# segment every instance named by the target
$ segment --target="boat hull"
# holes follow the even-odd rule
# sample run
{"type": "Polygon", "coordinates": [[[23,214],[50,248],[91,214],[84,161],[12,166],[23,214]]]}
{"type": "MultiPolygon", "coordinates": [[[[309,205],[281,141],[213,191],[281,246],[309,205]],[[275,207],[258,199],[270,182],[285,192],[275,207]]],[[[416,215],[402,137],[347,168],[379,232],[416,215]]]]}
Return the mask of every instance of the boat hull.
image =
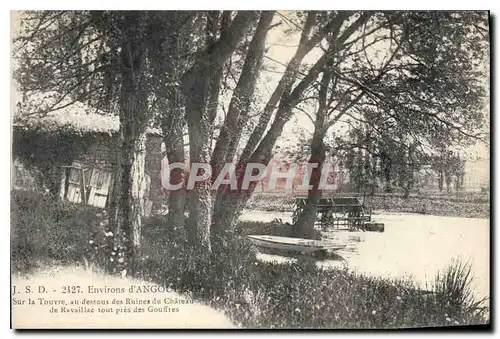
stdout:
{"type": "Polygon", "coordinates": [[[346,244],[335,243],[324,241],[320,241],[308,239],[284,237],[259,235],[249,235],[248,238],[256,245],[261,247],[281,250],[286,251],[293,251],[307,253],[311,253],[321,251],[333,251],[342,249],[346,247],[346,244]]]}

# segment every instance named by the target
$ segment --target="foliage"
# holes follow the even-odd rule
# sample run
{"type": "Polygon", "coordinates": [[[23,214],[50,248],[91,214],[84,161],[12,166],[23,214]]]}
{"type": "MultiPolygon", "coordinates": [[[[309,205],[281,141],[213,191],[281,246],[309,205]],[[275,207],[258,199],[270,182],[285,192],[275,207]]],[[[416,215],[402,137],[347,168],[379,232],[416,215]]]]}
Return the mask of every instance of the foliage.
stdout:
{"type": "MultiPolygon", "coordinates": [[[[477,315],[481,316],[486,315],[488,311],[484,304],[485,300],[475,300],[473,293],[472,286],[471,264],[469,263],[454,259],[450,265],[442,272],[438,272],[435,279],[434,296],[436,304],[448,314],[457,313],[461,314],[461,317],[475,316],[477,315]]],[[[448,321],[452,322],[454,319],[450,317],[448,321]]]]}
{"type": "Polygon", "coordinates": [[[354,189],[359,192],[369,192],[373,194],[381,188],[386,192],[392,192],[395,187],[399,188],[407,197],[415,188],[415,173],[419,171],[422,166],[428,164],[428,157],[417,146],[415,142],[407,145],[389,138],[385,139],[380,139],[374,136],[372,132],[366,129],[352,129],[347,137],[349,139],[336,138],[336,157],[343,160],[343,164],[347,170],[354,189]]]}
{"type": "MultiPolygon", "coordinates": [[[[106,133],[108,134],[117,133],[119,129],[119,121],[118,116],[106,114],[102,112],[97,112],[91,107],[80,102],[75,102],[69,107],[62,108],[48,113],[40,117],[32,117],[26,118],[22,111],[18,112],[14,115],[14,124],[26,130],[36,130],[42,133],[71,133],[75,134],[98,133],[106,133]]],[[[41,104],[37,107],[43,107],[43,105],[49,105],[51,100],[43,99],[41,104]]]]}
{"type": "Polygon", "coordinates": [[[340,151],[354,152],[358,157],[343,154],[343,158],[352,159],[349,164],[355,186],[369,187],[365,177],[379,176],[386,182],[386,189],[390,191],[393,185],[404,187],[408,194],[413,184],[412,172],[427,164],[429,155],[452,145],[469,145],[479,140],[485,140],[484,113],[486,89],[484,80],[487,76],[485,66],[487,58],[487,27],[486,16],[480,12],[395,12],[375,15],[373,20],[366,24],[365,30],[369,30],[381,21],[387,20],[388,26],[384,26],[375,33],[363,37],[356,51],[340,58],[339,65],[349,71],[349,78],[341,81],[350,81],[360,88],[358,97],[353,97],[348,86],[346,91],[336,83],[337,93],[332,89],[332,96],[344,93],[352,98],[346,104],[351,108],[344,112],[338,108],[339,114],[344,116],[350,130],[347,136],[337,136],[332,147],[340,151]],[[359,155],[361,151],[371,158],[378,158],[380,169],[364,174],[359,155]],[[378,45],[385,51],[387,63],[379,63],[380,56],[370,54],[378,45]],[[371,81],[378,70],[380,76],[371,81]]]}
{"type": "Polygon", "coordinates": [[[470,144],[484,137],[483,123],[486,89],[484,80],[487,76],[485,65],[488,53],[487,24],[485,13],[477,12],[400,12],[403,25],[408,28],[406,37],[401,38],[400,45],[401,57],[394,62],[392,70],[386,74],[386,78],[370,87],[368,94],[375,105],[365,113],[366,121],[372,124],[373,133],[377,133],[376,128],[383,127],[381,132],[401,142],[415,141],[422,147],[426,146],[432,148],[448,145],[470,144]]]}

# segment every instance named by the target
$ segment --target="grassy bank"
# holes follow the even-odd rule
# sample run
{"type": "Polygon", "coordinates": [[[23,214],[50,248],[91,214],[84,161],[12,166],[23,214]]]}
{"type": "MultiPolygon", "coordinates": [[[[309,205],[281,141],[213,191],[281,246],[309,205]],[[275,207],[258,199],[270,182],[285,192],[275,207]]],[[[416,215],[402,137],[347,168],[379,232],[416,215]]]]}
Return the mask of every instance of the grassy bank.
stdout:
{"type": "MultiPolygon", "coordinates": [[[[321,270],[307,263],[284,264],[264,263],[257,260],[255,250],[242,235],[248,232],[276,232],[280,234],[279,225],[257,223],[242,225],[224,239],[223,248],[213,253],[201,253],[187,246],[181,229],[165,224],[164,218],[156,217],[147,220],[143,230],[143,248],[141,274],[139,278],[167,286],[226,313],[235,323],[247,328],[384,328],[461,325],[487,323],[490,317],[472,298],[468,292],[470,277],[459,267],[443,273],[438,280],[438,293],[425,295],[418,291],[412,281],[400,281],[369,277],[344,269],[321,270]]],[[[12,198],[12,268],[27,271],[35,266],[53,262],[77,263],[82,261],[83,256],[91,256],[89,240],[98,241],[104,236],[98,232],[99,217],[96,210],[57,203],[44,198],[15,194],[12,198]]],[[[106,265],[106,257],[95,264],[106,265]]]]}
{"type": "Polygon", "coordinates": [[[92,207],[54,201],[48,197],[31,192],[23,191],[14,191],[11,195],[11,253],[12,257],[11,266],[14,271],[27,271],[44,265],[46,260],[58,262],[62,264],[73,263],[77,260],[81,260],[88,250],[88,240],[97,230],[100,210],[92,207]]]}
{"type": "MultiPolygon", "coordinates": [[[[483,196],[473,196],[461,197],[441,195],[427,196],[411,196],[407,198],[403,198],[399,195],[393,194],[378,194],[372,197],[365,196],[365,204],[374,211],[381,212],[394,212],[415,213],[432,215],[475,218],[489,218],[490,210],[490,202],[488,198],[483,196]]],[[[250,199],[246,207],[251,210],[277,211],[280,212],[292,212],[294,203],[297,196],[280,193],[256,193],[250,199]]],[[[357,195],[362,202],[363,196],[357,195]]]]}

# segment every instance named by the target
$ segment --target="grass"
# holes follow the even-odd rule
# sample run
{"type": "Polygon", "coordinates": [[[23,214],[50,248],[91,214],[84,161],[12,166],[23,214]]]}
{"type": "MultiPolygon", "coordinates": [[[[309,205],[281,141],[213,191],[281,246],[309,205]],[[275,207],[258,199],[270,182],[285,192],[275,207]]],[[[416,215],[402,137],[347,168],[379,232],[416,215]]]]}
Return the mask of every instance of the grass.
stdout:
{"type": "MultiPolygon", "coordinates": [[[[141,270],[138,278],[169,287],[223,312],[236,324],[248,328],[392,328],[484,324],[489,322],[489,315],[479,302],[473,300],[470,292],[470,275],[466,265],[459,266],[455,265],[437,277],[435,293],[428,295],[422,294],[411,280],[394,280],[370,277],[345,269],[322,270],[302,262],[287,264],[266,263],[257,260],[255,249],[242,235],[256,231],[282,234],[289,229],[277,220],[272,223],[248,223],[240,226],[232,233],[223,238],[222,247],[212,253],[200,253],[197,249],[187,246],[181,227],[166,224],[163,217],[155,217],[147,220],[143,230],[143,248],[141,270]]],[[[24,270],[54,261],[78,264],[88,255],[90,247],[95,250],[96,246],[89,246],[89,238],[97,239],[96,234],[100,220],[97,210],[57,203],[38,196],[25,196],[15,192],[12,197],[13,214],[12,227],[13,240],[12,267],[18,270],[24,270]]],[[[96,265],[105,265],[104,260],[97,260],[96,265]]]]}
{"type": "MultiPolygon", "coordinates": [[[[373,197],[365,197],[366,205],[375,211],[386,212],[414,213],[434,215],[473,218],[489,218],[490,212],[490,204],[489,199],[479,196],[472,198],[463,198],[451,196],[418,196],[414,195],[404,199],[400,195],[392,194],[377,194],[373,197]]],[[[277,193],[257,193],[252,196],[247,205],[247,209],[256,210],[287,212],[292,212],[296,196],[277,193]]],[[[357,195],[362,200],[362,196],[357,195]]]]}
{"type": "Polygon", "coordinates": [[[11,256],[16,259],[11,261],[11,270],[28,272],[44,265],[46,260],[54,261],[64,264],[82,260],[88,249],[88,241],[97,230],[95,225],[99,223],[100,210],[92,207],[71,204],[53,200],[46,196],[26,191],[12,191],[11,196],[11,256]]]}
{"type": "MultiPolygon", "coordinates": [[[[471,287],[472,283],[471,267],[469,263],[454,259],[449,267],[442,272],[437,273],[435,281],[436,302],[441,308],[445,310],[447,314],[457,310],[465,315],[472,314],[475,312],[483,313],[488,312],[484,306],[485,299],[481,300],[475,300],[471,287]]],[[[450,322],[455,320],[448,318],[450,322]]]]}

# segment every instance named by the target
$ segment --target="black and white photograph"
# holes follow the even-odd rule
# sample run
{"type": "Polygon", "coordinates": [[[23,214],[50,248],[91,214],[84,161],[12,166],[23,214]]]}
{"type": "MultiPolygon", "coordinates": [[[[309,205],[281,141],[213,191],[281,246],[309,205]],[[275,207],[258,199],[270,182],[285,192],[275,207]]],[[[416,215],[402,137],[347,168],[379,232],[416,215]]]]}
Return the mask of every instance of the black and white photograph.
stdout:
{"type": "Polygon", "coordinates": [[[486,10],[113,10],[18,10],[10,12],[10,144],[10,275],[11,329],[371,329],[463,329],[491,327],[491,279],[490,95],[491,17],[486,10]]]}

